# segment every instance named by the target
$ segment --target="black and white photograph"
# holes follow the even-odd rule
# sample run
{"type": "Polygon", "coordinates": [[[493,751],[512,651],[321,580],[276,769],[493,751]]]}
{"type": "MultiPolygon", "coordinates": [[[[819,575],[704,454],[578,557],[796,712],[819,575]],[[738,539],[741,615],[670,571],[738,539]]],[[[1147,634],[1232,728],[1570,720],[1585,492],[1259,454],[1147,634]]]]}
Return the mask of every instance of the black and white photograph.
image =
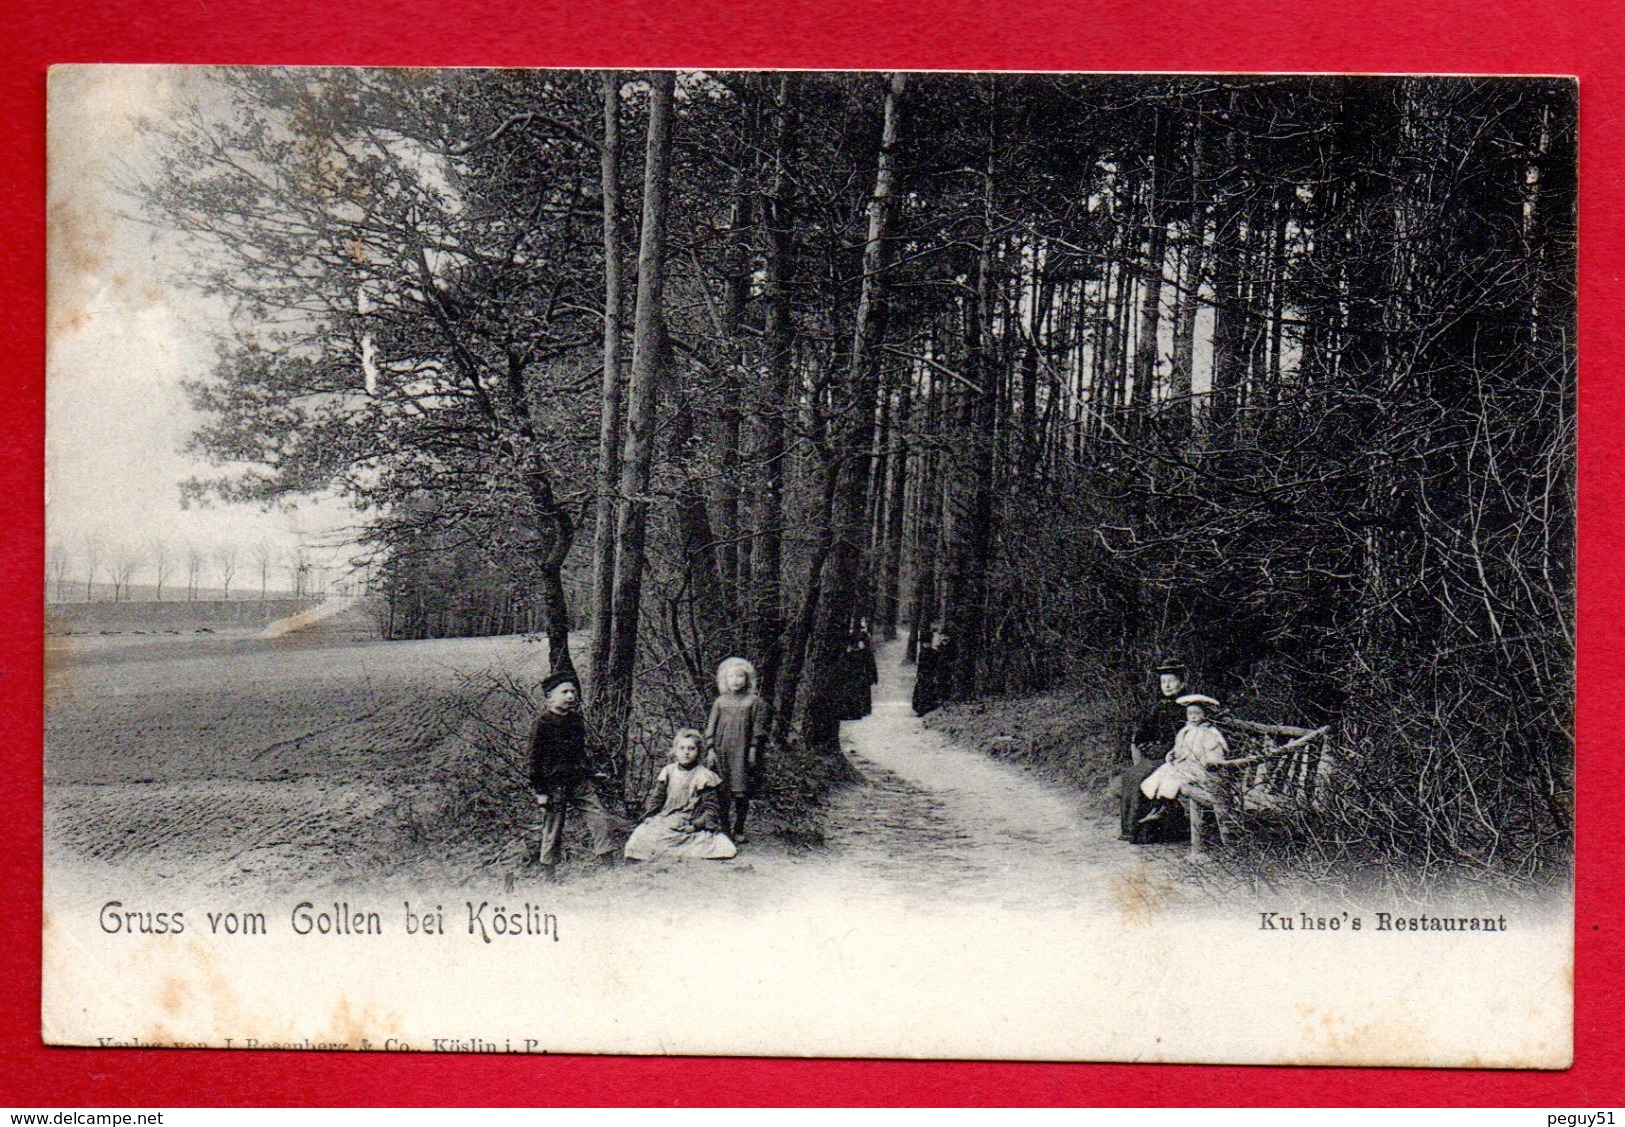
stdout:
{"type": "Polygon", "coordinates": [[[1566,77],[413,69],[64,65],[49,81],[43,1037],[57,1045],[1567,1068],[1572,1059],[1578,85],[1566,77]]]}

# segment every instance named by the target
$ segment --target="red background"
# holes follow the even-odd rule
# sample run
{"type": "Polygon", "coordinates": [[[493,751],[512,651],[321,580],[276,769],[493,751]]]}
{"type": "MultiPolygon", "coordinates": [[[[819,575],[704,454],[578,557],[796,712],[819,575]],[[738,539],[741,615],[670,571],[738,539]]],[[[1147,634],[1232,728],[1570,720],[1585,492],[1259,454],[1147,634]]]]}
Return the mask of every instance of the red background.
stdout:
{"type": "Polygon", "coordinates": [[[1618,915],[1625,842],[1623,751],[1606,738],[1604,687],[1620,672],[1621,614],[1607,610],[1625,556],[1621,377],[1625,130],[1625,6],[1617,0],[1128,0],[1029,0],[1006,7],[981,0],[808,0],[592,1],[416,0],[374,7],[321,0],[82,0],[52,5],[26,0],[3,18],[0,120],[6,158],[0,166],[0,327],[9,361],[0,366],[0,530],[0,792],[9,798],[0,836],[0,1104],[17,1107],[325,1104],[793,1104],[1520,1105],[1580,1107],[1625,1103],[1625,944],[1618,915]],[[1581,526],[1579,762],[1575,1068],[1565,1073],[854,1061],[743,1060],[715,1068],[680,1059],[218,1052],[48,1049],[39,1044],[44,301],[45,71],[54,62],[166,62],[565,66],[655,66],[1542,73],[1581,77],[1581,526]]]}

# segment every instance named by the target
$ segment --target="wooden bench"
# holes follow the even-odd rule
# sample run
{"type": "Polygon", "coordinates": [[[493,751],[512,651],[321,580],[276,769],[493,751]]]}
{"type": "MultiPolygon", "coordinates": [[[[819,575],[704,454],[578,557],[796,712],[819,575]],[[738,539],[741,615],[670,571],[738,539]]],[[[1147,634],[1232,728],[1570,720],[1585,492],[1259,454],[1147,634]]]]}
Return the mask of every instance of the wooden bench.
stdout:
{"type": "Polygon", "coordinates": [[[1225,717],[1213,719],[1214,724],[1230,736],[1231,756],[1222,762],[1208,765],[1212,793],[1193,791],[1186,804],[1191,826],[1192,859],[1205,856],[1202,849],[1205,812],[1212,811],[1222,844],[1228,845],[1245,835],[1248,816],[1284,814],[1312,807],[1326,760],[1329,726],[1311,729],[1225,717]]]}

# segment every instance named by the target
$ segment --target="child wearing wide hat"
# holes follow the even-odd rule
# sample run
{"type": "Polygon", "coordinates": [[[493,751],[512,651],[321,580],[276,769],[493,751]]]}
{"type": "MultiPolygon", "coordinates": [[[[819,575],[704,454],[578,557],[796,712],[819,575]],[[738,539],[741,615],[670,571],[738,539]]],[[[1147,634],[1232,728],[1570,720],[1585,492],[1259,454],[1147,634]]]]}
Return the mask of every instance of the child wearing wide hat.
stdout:
{"type": "Polygon", "coordinates": [[[1205,860],[1206,856],[1201,847],[1201,811],[1197,800],[1213,803],[1219,792],[1208,768],[1227,760],[1230,746],[1208,717],[1219,710],[1219,702],[1210,696],[1193,693],[1179,696],[1175,702],[1186,709],[1187,722],[1177,735],[1165,762],[1141,783],[1141,792],[1149,799],[1184,800],[1191,825],[1191,860],[1205,860]]]}

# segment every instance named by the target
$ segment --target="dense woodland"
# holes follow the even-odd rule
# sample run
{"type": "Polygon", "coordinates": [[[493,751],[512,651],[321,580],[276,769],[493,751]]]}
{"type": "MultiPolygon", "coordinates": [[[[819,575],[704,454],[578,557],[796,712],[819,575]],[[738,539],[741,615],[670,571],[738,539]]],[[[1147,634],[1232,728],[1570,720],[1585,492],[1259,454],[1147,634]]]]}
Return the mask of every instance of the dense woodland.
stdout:
{"type": "Polygon", "coordinates": [[[571,628],[592,632],[588,687],[595,721],[613,739],[650,715],[699,707],[718,658],[737,652],[757,662],[779,744],[830,749],[839,653],[853,623],[951,638],[950,700],[1082,683],[1119,696],[1142,687],[1150,658],[1182,654],[1204,687],[1269,720],[1337,723],[1340,770],[1318,834],[1391,853],[1530,871],[1567,849],[1572,788],[1576,88],[1566,81],[1419,78],[218,70],[199,78],[153,129],[160,158],[137,189],[157,224],[195,242],[193,279],[233,311],[218,368],[191,388],[207,420],[194,445],[228,470],[195,488],[248,502],[335,488],[366,513],[362,552],[383,574],[396,637],[542,628],[560,660],[571,628]]]}

